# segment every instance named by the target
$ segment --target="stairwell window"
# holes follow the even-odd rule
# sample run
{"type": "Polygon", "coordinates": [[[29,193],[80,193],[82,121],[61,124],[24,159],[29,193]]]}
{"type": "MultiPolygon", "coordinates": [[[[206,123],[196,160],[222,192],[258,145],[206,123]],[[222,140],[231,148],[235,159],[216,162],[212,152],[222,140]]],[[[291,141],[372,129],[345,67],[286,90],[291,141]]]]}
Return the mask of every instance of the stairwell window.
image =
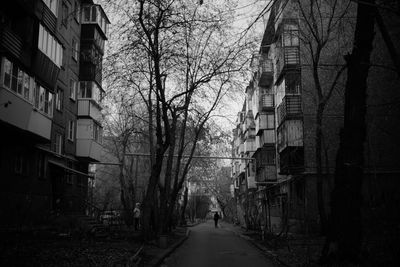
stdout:
{"type": "Polygon", "coordinates": [[[74,100],[75,102],[76,98],[77,86],[77,82],[75,80],[71,79],[70,79],[70,87],[69,85],[70,91],[70,96],[69,94],[70,99],[74,100]]]}
{"type": "Polygon", "coordinates": [[[68,123],[68,140],[72,141],[72,142],[74,141],[75,131],[75,121],[71,120],[68,123]]]}
{"type": "Polygon", "coordinates": [[[58,111],[62,111],[63,107],[63,90],[59,88],[57,88],[56,95],[56,108],[58,111]]]}
{"type": "Polygon", "coordinates": [[[78,61],[79,51],[78,42],[74,39],[72,39],[72,58],[76,61],[78,61]]]}
{"type": "Polygon", "coordinates": [[[62,154],[63,142],[63,137],[62,135],[57,133],[55,136],[55,146],[54,150],[57,154],[61,155],[62,154]]]}

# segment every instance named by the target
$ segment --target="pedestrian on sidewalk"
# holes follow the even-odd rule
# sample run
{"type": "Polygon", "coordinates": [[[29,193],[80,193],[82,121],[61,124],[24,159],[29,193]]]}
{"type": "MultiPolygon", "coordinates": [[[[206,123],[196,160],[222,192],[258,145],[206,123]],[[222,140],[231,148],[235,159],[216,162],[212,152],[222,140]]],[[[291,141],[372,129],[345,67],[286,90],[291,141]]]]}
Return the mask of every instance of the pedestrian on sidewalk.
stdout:
{"type": "Polygon", "coordinates": [[[218,228],[218,221],[220,217],[218,213],[219,212],[215,212],[214,216],[215,228],[218,228]]]}
{"type": "Polygon", "coordinates": [[[136,231],[139,230],[140,226],[140,218],[141,216],[140,203],[136,203],[136,205],[134,209],[134,227],[136,231]]]}

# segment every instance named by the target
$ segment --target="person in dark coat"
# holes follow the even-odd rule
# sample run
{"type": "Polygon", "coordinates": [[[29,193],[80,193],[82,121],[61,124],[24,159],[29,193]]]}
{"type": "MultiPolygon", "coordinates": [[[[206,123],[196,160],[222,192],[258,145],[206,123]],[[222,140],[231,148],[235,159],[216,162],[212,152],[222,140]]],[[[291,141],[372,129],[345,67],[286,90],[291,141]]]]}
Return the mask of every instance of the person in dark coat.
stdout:
{"type": "Polygon", "coordinates": [[[218,228],[218,221],[220,217],[218,213],[219,212],[215,212],[214,216],[215,228],[218,228]]]}

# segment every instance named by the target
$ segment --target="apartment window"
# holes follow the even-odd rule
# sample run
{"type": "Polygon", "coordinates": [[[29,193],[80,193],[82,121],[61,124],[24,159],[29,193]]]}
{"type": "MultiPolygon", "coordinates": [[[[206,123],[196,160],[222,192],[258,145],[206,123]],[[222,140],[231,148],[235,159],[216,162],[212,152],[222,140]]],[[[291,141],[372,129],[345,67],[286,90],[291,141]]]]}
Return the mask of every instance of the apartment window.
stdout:
{"type": "Polygon", "coordinates": [[[97,23],[105,34],[107,33],[107,23],[106,19],[102,13],[99,6],[98,5],[94,5],[90,6],[87,5],[83,7],[82,18],[82,23],[97,23]]]}
{"type": "Polygon", "coordinates": [[[68,123],[68,140],[73,141],[74,141],[75,124],[75,121],[71,120],[68,123]]]}
{"type": "Polygon", "coordinates": [[[62,25],[67,28],[68,26],[68,7],[67,5],[63,0],[62,5],[62,25]]]}
{"type": "Polygon", "coordinates": [[[39,24],[39,32],[38,47],[40,51],[41,51],[48,57],[59,67],[61,67],[62,63],[63,54],[62,45],[56,40],[54,36],[47,31],[43,25],[39,24]]]}
{"type": "Polygon", "coordinates": [[[76,100],[76,92],[77,82],[75,80],[71,79],[70,82],[70,96],[69,94],[70,99],[75,100],[76,100]]]}
{"type": "Polygon", "coordinates": [[[3,58],[2,71],[3,81],[3,85],[8,88],[10,89],[11,87],[12,69],[12,64],[7,58],[3,58]]]}
{"type": "Polygon", "coordinates": [[[59,88],[57,88],[56,95],[56,108],[58,111],[62,111],[63,107],[63,90],[59,88]]]}
{"type": "Polygon", "coordinates": [[[53,116],[53,102],[54,94],[50,92],[50,91],[39,85],[36,85],[34,95],[34,99],[35,99],[34,103],[36,108],[40,111],[46,114],[51,117],[53,116]]]}
{"type": "Polygon", "coordinates": [[[95,141],[101,144],[102,142],[102,127],[96,123],[94,123],[93,128],[93,136],[95,141]]]}
{"type": "Polygon", "coordinates": [[[72,58],[76,61],[78,61],[79,50],[78,43],[75,39],[72,39],[72,58]]]}
{"type": "Polygon", "coordinates": [[[56,17],[57,17],[57,10],[58,4],[58,0],[43,0],[43,1],[56,17]]]}
{"type": "Polygon", "coordinates": [[[63,136],[60,134],[56,133],[55,136],[55,142],[54,146],[55,144],[54,150],[56,153],[61,155],[62,154],[63,142],[63,136]]]}

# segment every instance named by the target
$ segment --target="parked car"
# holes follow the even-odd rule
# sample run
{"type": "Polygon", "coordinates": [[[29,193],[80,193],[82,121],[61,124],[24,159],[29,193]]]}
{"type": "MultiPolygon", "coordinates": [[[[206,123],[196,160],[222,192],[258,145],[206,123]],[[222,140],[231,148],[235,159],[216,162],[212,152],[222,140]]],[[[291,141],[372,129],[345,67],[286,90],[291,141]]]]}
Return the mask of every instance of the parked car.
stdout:
{"type": "Polygon", "coordinates": [[[100,215],[100,219],[103,224],[108,225],[117,225],[121,223],[121,214],[119,211],[113,210],[109,210],[111,211],[105,211],[100,215]]]}

